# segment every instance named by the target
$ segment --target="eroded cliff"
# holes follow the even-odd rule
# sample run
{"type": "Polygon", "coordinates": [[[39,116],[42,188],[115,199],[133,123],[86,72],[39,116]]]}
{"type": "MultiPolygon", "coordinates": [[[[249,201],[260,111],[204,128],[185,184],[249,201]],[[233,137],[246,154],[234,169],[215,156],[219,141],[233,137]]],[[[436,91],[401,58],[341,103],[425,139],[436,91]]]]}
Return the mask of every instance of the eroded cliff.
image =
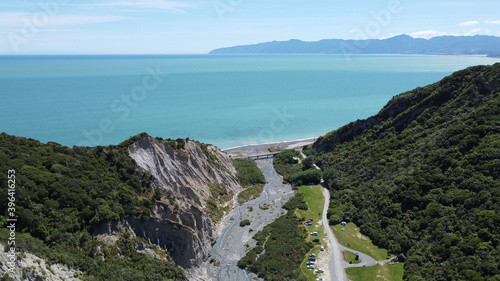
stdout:
{"type": "Polygon", "coordinates": [[[186,269],[198,265],[207,258],[216,239],[215,235],[216,217],[210,215],[212,211],[218,211],[226,205],[230,205],[232,196],[242,189],[235,177],[236,172],[229,157],[214,146],[202,144],[191,140],[182,140],[182,143],[176,143],[174,148],[171,142],[162,140],[144,134],[129,147],[129,154],[137,163],[139,167],[152,175],[152,187],[161,193],[161,200],[157,201],[149,218],[143,220],[129,219],[130,224],[136,235],[146,238],[152,243],[168,249],[176,263],[186,269]],[[216,206],[217,210],[210,210],[214,203],[223,205],[216,206]]]}

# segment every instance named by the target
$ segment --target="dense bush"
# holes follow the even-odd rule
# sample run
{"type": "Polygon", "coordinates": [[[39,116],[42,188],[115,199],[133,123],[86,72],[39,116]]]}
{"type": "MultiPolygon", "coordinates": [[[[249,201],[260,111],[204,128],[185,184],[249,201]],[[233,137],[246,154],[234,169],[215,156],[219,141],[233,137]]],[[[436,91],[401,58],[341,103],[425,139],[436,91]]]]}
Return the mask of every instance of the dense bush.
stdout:
{"type": "Polygon", "coordinates": [[[274,159],[274,163],[280,165],[291,165],[298,164],[299,162],[300,153],[298,151],[291,149],[287,149],[289,150],[284,150],[277,154],[274,159]]]}
{"type": "Polygon", "coordinates": [[[312,155],[308,156],[307,157],[307,158],[302,161],[302,169],[305,171],[311,169],[316,169],[316,167],[314,166],[317,162],[318,160],[316,156],[312,155]]]}
{"type": "Polygon", "coordinates": [[[321,182],[322,176],[322,172],[319,170],[314,168],[309,170],[299,172],[290,176],[289,181],[295,186],[307,185],[312,184],[318,184],[321,182]]]}
{"type": "Polygon", "coordinates": [[[284,150],[277,154],[274,159],[273,163],[276,170],[279,174],[283,176],[284,183],[292,183],[290,180],[292,176],[302,171],[302,165],[298,162],[301,156],[299,151],[294,150],[284,150]]]}
{"type": "MultiPolygon", "coordinates": [[[[81,147],[70,148],[54,143],[43,144],[35,140],[12,136],[2,133],[0,137],[0,175],[0,194],[7,194],[7,170],[15,169],[16,173],[16,215],[19,220],[16,225],[20,237],[28,237],[18,245],[20,249],[27,248],[52,262],[59,262],[77,267],[86,272],[89,280],[105,279],[113,280],[152,280],[159,276],[159,271],[165,276],[183,276],[182,270],[165,261],[137,262],[141,258],[145,261],[150,259],[141,255],[123,256],[123,251],[128,244],[109,249],[104,255],[104,262],[98,254],[104,246],[89,234],[94,232],[94,228],[101,222],[116,221],[129,217],[134,217],[138,220],[147,218],[158,196],[157,192],[151,188],[151,175],[142,172],[133,159],[128,156],[128,146],[138,139],[140,135],[133,137],[117,146],[81,147]],[[149,278],[137,277],[151,275],[149,278]]],[[[7,196],[0,196],[0,224],[5,223],[7,216],[7,196]]]]}
{"type": "Polygon", "coordinates": [[[331,223],[338,222],[340,218],[353,220],[374,242],[396,254],[403,252],[409,257],[405,267],[404,280],[500,280],[500,143],[500,63],[493,66],[470,68],[456,73],[435,84],[397,96],[376,116],[350,124],[319,139],[314,147],[321,152],[319,157],[326,184],[332,189],[329,215],[331,223]]]}
{"type": "Polygon", "coordinates": [[[236,175],[240,183],[244,187],[249,187],[253,185],[260,184],[264,184],[265,182],[264,176],[261,171],[256,165],[254,160],[247,158],[242,159],[232,159],[233,164],[236,169],[237,173],[236,175]]]}

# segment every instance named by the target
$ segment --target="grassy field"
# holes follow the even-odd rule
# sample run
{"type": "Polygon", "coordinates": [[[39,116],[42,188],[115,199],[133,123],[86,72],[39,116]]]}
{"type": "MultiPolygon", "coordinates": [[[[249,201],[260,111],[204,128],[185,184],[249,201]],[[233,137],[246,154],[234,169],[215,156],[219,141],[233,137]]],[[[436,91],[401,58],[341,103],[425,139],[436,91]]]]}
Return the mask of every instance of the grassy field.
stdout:
{"type": "Polygon", "coordinates": [[[371,256],[377,260],[384,260],[389,258],[387,250],[375,246],[369,238],[363,235],[359,232],[359,228],[353,223],[348,223],[347,226],[336,225],[332,227],[334,233],[341,244],[347,247],[360,252],[367,254],[371,256]]]}
{"type": "Polygon", "coordinates": [[[318,224],[318,222],[322,217],[322,213],[324,205],[323,188],[319,185],[312,186],[299,186],[299,193],[303,194],[306,202],[309,208],[307,211],[303,210],[297,210],[296,212],[298,217],[303,219],[303,223],[304,227],[307,227],[308,233],[318,232],[318,236],[313,236],[309,235],[308,241],[312,241],[315,237],[320,239],[320,243],[315,243],[316,245],[308,254],[305,258],[301,265],[301,269],[306,275],[309,280],[316,280],[317,276],[313,272],[313,270],[307,269],[307,263],[309,254],[314,253],[318,256],[321,251],[319,250],[322,244],[326,250],[326,245],[323,245],[323,240],[327,238],[324,228],[323,224],[318,224]],[[313,222],[312,226],[305,226],[305,221],[310,218],[313,218],[313,222]]]}
{"type": "Polygon", "coordinates": [[[392,264],[377,265],[372,267],[358,268],[350,268],[346,270],[349,278],[352,281],[364,281],[368,280],[372,281],[399,281],[403,280],[403,268],[404,264],[400,263],[392,264]]]}
{"type": "MultiPolygon", "coordinates": [[[[389,258],[387,250],[375,246],[369,238],[361,234],[358,227],[352,223],[348,223],[345,227],[338,225],[332,227],[335,234],[341,244],[357,251],[362,252],[371,256],[377,260],[384,260],[389,258]]],[[[398,263],[394,264],[387,264],[381,265],[379,264],[373,267],[353,268],[346,269],[346,272],[351,281],[379,280],[390,281],[402,281],[403,277],[403,263],[398,263]]]]}
{"type": "Polygon", "coordinates": [[[350,263],[355,264],[362,262],[358,259],[357,261],[356,259],[356,254],[346,251],[341,252],[343,253],[344,260],[350,263]]]}

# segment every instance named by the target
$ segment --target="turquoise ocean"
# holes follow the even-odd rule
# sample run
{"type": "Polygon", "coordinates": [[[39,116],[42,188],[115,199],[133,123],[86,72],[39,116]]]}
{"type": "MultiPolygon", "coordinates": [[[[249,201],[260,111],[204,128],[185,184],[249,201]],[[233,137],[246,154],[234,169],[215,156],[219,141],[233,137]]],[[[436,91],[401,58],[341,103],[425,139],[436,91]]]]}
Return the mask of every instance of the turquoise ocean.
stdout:
{"type": "Polygon", "coordinates": [[[79,145],[89,146],[117,144],[131,136],[143,132],[164,138],[189,138],[227,148],[241,145],[317,137],[357,119],[366,118],[377,113],[394,95],[436,82],[455,71],[474,65],[487,65],[500,61],[499,59],[476,56],[367,55],[179,55],[115,56],[0,56],[0,132],[37,139],[43,142],[54,141],[68,146],[79,145]]]}

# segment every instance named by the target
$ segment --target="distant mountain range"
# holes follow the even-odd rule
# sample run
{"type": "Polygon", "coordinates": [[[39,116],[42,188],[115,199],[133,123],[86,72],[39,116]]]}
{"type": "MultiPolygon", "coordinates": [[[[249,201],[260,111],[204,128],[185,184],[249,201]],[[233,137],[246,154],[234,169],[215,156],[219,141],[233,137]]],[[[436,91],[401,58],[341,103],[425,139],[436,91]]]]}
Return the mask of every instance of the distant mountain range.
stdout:
{"type": "Polygon", "coordinates": [[[210,52],[210,54],[424,54],[447,55],[477,55],[500,56],[500,37],[480,35],[472,36],[441,36],[428,39],[416,38],[406,35],[400,35],[386,39],[350,40],[336,39],[327,39],[311,42],[307,42],[295,39],[287,41],[276,41],[249,45],[245,45],[216,49],[210,52]]]}

